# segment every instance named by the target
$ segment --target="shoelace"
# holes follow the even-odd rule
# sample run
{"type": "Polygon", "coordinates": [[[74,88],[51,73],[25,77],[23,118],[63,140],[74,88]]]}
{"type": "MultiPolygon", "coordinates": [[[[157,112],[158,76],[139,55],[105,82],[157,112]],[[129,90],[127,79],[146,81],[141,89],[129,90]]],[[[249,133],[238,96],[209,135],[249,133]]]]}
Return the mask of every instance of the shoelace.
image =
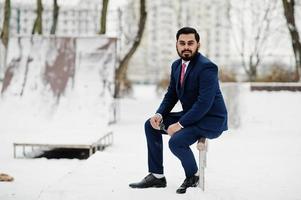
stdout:
{"type": "Polygon", "coordinates": [[[148,180],[152,178],[153,176],[154,175],[150,174],[146,176],[145,179],[146,180],[148,180]]]}
{"type": "Polygon", "coordinates": [[[189,178],[186,178],[181,186],[182,187],[187,187],[185,188],[190,187],[194,184],[194,182],[197,180],[193,177],[189,178]]]}

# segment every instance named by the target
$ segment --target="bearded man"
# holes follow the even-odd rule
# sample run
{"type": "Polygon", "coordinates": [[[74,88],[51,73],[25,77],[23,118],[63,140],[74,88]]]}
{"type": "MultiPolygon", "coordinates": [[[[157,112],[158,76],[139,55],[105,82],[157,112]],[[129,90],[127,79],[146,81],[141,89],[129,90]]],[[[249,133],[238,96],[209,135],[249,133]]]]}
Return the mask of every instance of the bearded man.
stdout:
{"type": "Polygon", "coordinates": [[[180,160],[185,173],[185,180],[176,191],[178,193],[185,193],[187,188],[197,186],[199,180],[198,167],[193,153],[189,147],[201,138],[213,139],[219,137],[227,128],[227,112],[223,97],[220,88],[218,78],[218,67],[211,61],[200,53],[198,51],[200,47],[200,39],[199,35],[195,29],[190,27],[182,27],[176,34],[176,48],[180,58],[173,62],[171,66],[171,73],[169,87],[159,107],[153,116],[145,122],[145,133],[147,142],[148,158],[148,170],[149,174],[141,181],[136,183],[131,183],[129,186],[133,188],[166,187],[166,179],[164,175],[163,164],[163,154],[162,133],[170,136],[169,143],[169,147],[172,153],[180,160]],[[171,111],[179,100],[183,110],[175,113],[171,111]],[[163,132],[161,124],[163,123],[167,129],[163,132]]]}

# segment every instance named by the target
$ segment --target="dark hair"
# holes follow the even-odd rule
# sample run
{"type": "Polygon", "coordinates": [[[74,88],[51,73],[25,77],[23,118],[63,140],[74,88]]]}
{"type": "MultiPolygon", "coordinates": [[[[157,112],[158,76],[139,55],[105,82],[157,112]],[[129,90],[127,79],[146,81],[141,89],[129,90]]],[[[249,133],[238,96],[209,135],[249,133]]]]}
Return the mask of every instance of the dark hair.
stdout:
{"type": "Polygon", "coordinates": [[[199,42],[200,38],[200,37],[198,33],[194,28],[190,27],[184,27],[180,29],[179,29],[176,35],[176,39],[178,40],[179,36],[182,34],[194,34],[195,36],[196,41],[199,42]]]}

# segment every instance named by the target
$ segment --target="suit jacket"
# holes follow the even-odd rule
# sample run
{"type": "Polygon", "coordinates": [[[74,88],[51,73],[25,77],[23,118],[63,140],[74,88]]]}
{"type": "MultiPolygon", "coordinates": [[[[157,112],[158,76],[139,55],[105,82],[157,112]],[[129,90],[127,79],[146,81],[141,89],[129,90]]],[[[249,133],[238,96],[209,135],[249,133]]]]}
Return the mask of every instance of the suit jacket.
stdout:
{"type": "Polygon", "coordinates": [[[186,127],[195,125],[201,129],[206,131],[212,134],[208,136],[212,138],[219,136],[224,131],[228,129],[227,124],[227,112],[223,97],[219,87],[218,76],[218,67],[208,59],[199,53],[197,53],[190,62],[187,67],[184,79],[184,83],[182,87],[180,85],[181,64],[181,59],[176,60],[171,67],[170,83],[167,91],[157,112],[161,114],[163,117],[170,113],[176,103],[180,100],[183,110],[179,122],[184,128],[186,127]]]}

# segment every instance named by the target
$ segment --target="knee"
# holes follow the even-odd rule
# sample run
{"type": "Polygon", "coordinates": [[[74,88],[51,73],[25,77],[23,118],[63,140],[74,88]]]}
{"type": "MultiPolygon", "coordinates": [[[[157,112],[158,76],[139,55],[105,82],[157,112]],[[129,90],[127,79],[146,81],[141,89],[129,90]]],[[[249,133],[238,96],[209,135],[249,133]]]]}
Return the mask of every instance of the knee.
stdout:
{"type": "Polygon", "coordinates": [[[150,124],[150,119],[147,119],[145,122],[144,126],[145,130],[147,130],[152,129],[151,122],[150,124]]]}
{"type": "Polygon", "coordinates": [[[149,134],[153,133],[154,130],[151,124],[149,119],[147,120],[146,121],[144,125],[144,128],[146,136],[151,135],[149,134]]]}
{"type": "Polygon", "coordinates": [[[179,147],[179,139],[178,141],[177,137],[172,136],[169,141],[168,143],[169,145],[170,150],[173,151],[178,147],[179,147]]]}

